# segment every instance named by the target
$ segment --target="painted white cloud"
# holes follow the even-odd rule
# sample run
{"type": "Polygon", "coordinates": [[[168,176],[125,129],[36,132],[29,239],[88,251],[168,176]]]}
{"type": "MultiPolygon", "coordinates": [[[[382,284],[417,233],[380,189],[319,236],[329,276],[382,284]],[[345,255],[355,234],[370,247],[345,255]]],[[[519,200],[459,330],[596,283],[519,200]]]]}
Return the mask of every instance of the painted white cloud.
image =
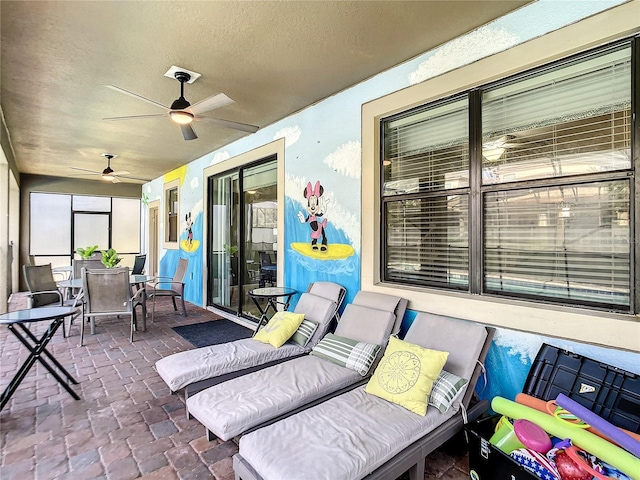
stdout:
{"type": "Polygon", "coordinates": [[[416,84],[479,59],[507,49],[520,42],[519,37],[501,28],[486,26],[478,29],[462,37],[456,39],[438,48],[432,56],[420,64],[415,71],[409,74],[409,84],[416,84]]]}
{"type": "Polygon", "coordinates": [[[190,183],[190,188],[193,190],[197,190],[199,186],[199,181],[198,177],[193,177],[190,183]]]}
{"type": "Polygon", "coordinates": [[[225,150],[226,151],[217,152],[213,157],[209,165],[210,166],[221,162],[230,158],[230,154],[225,150]]]}
{"type": "Polygon", "coordinates": [[[274,135],[273,140],[285,137],[285,147],[290,147],[298,141],[301,136],[301,131],[300,127],[296,125],[283,128],[277,131],[274,135]]]}
{"type": "Polygon", "coordinates": [[[341,174],[357,179],[359,179],[361,175],[361,145],[359,141],[350,141],[340,146],[333,152],[323,159],[323,163],[332,169],[341,174]]]}
{"type": "MultiPolygon", "coordinates": [[[[326,219],[335,226],[343,231],[356,251],[360,251],[360,221],[358,217],[336,201],[334,191],[324,193],[326,205],[326,219]]],[[[289,196],[298,202],[305,202],[302,193],[310,180],[287,174],[285,177],[285,194],[289,196]]]]}
{"type": "Polygon", "coordinates": [[[498,345],[509,349],[509,355],[517,356],[523,364],[528,365],[534,361],[541,344],[541,338],[537,335],[527,334],[516,331],[504,329],[497,329],[494,338],[494,342],[498,345]]]}

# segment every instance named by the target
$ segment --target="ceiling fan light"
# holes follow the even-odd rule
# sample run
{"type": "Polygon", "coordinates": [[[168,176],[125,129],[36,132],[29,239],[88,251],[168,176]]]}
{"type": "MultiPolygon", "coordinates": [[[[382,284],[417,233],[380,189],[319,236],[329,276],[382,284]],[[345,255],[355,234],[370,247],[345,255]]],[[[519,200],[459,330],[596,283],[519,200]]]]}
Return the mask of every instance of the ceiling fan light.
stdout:
{"type": "Polygon", "coordinates": [[[112,181],[115,177],[113,175],[109,174],[104,174],[104,172],[101,176],[102,179],[106,181],[112,181]]]}
{"type": "Polygon", "coordinates": [[[193,116],[191,113],[184,111],[171,111],[169,114],[172,120],[177,123],[180,124],[188,124],[192,122],[193,120],[193,116]]]}

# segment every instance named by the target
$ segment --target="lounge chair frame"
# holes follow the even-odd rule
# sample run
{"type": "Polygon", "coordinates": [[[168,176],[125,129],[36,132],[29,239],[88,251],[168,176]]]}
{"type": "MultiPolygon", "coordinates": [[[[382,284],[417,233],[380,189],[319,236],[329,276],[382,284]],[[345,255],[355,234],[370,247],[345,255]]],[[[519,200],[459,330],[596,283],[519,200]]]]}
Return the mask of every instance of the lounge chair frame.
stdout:
{"type": "MultiPolygon", "coordinates": [[[[365,477],[366,480],[386,480],[399,477],[405,472],[409,471],[410,480],[424,480],[425,460],[427,456],[447,441],[463,430],[465,423],[475,420],[488,410],[489,404],[488,400],[481,400],[471,405],[471,400],[474,394],[475,386],[479,377],[484,369],[483,363],[495,333],[495,328],[487,327],[487,335],[466,392],[461,403],[461,410],[423,437],[407,447],[381,466],[365,477]]],[[[235,480],[264,480],[238,452],[233,458],[233,467],[235,475],[235,480]]],[[[298,410],[302,410],[323,402],[329,398],[323,398],[298,410]]],[[[265,427],[267,423],[253,429],[265,427]]],[[[282,418],[278,418],[269,423],[273,423],[282,418]]]]}

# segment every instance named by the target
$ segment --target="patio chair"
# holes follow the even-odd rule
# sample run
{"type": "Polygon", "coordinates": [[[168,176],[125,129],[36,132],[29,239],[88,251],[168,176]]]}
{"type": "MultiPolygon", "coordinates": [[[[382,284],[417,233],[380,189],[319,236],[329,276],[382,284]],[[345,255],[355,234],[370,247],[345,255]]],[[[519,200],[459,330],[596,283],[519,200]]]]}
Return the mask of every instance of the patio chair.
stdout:
{"type": "MultiPolygon", "coordinates": [[[[50,263],[43,265],[23,265],[23,273],[26,285],[29,291],[29,308],[33,308],[57,306],[75,306],[73,299],[69,300],[65,300],[64,296],[58,288],[52,272],[52,266],[50,263]]],[[[67,337],[67,329],[65,324],[62,324],[63,336],[67,337]]]]}
{"type": "Polygon", "coordinates": [[[255,428],[260,428],[316,403],[354,388],[364,382],[381,356],[391,334],[399,330],[404,312],[404,298],[369,292],[358,292],[352,303],[347,305],[334,334],[327,334],[310,353],[267,368],[238,377],[206,389],[186,398],[187,412],[205,426],[210,440],[216,437],[226,441],[255,428]],[[346,348],[344,344],[334,347],[339,337],[346,337],[353,345],[353,353],[344,355],[344,362],[335,363],[327,358],[335,354],[336,350],[346,348]],[[362,362],[365,357],[370,363],[362,362]]]}
{"type": "Polygon", "coordinates": [[[132,269],[131,272],[132,275],[142,275],[144,272],[144,268],[146,261],[146,254],[142,254],[144,255],[136,255],[134,260],[134,264],[132,269]]]}
{"type": "Polygon", "coordinates": [[[244,374],[261,369],[304,354],[311,350],[329,329],[332,318],[336,315],[346,291],[343,286],[330,282],[316,282],[315,287],[308,292],[302,294],[294,310],[297,313],[304,313],[306,319],[319,324],[305,347],[290,341],[277,349],[270,345],[251,338],[242,339],[232,342],[193,349],[171,355],[156,362],[157,371],[173,393],[186,387],[185,396],[186,398],[204,389],[244,374]]]}
{"type": "Polygon", "coordinates": [[[264,480],[268,479],[289,480],[303,478],[356,480],[354,479],[383,480],[399,477],[408,470],[411,480],[423,480],[425,457],[464,428],[463,424],[477,418],[488,409],[488,402],[484,400],[469,407],[477,379],[494,331],[477,324],[441,316],[421,313],[417,316],[406,335],[406,341],[426,348],[450,352],[443,370],[469,381],[460,388],[449,404],[436,407],[439,391],[432,391],[425,417],[419,415],[399,405],[370,394],[362,386],[268,426],[244,435],[239,442],[239,452],[232,458],[236,480],[264,480]]]}
{"type": "Polygon", "coordinates": [[[180,298],[182,307],[182,314],[185,318],[187,314],[184,298],[184,290],[185,284],[184,280],[188,266],[188,259],[180,258],[175,272],[173,277],[161,276],[156,277],[156,282],[148,283],[146,287],[146,291],[147,299],[153,299],[152,308],[152,323],[154,320],[156,297],[170,297],[173,303],[174,311],[177,311],[176,298],[180,298]]]}
{"type": "Polygon", "coordinates": [[[134,332],[137,328],[137,322],[135,308],[141,300],[144,291],[138,291],[135,295],[131,295],[129,272],[128,266],[122,268],[100,269],[94,270],[82,269],[83,288],[85,304],[83,311],[83,321],[81,325],[81,336],[80,345],[83,346],[84,331],[86,320],[90,321],[91,333],[95,333],[95,318],[110,316],[123,316],[129,318],[130,328],[130,341],[133,342],[134,332]]]}

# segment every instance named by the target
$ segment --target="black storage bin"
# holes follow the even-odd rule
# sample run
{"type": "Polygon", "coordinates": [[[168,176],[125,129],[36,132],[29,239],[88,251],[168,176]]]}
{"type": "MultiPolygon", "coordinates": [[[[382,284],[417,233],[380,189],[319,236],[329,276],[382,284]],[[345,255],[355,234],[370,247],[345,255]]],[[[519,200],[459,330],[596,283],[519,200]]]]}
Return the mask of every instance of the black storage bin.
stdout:
{"type": "MultiPolygon", "coordinates": [[[[597,414],[612,424],[633,432],[640,433],[640,376],[635,374],[543,343],[531,368],[522,392],[546,401],[555,399],[560,392],[597,414]]],[[[503,452],[489,443],[501,415],[493,415],[468,424],[465,428],[469,443],[469,467],[472,480],[540,480],[537,476],[525,469],[503,452]]]]}
{"type": "Polygon", "coordinates": [[[469,448],[469,471],[471,480],[540,480],[537,476],[522,467],[507,454],[490,444],[488,439],[493,435],[496,425],[501,416],[494,415],[470,423],[465,427],[468,436],[469,448]]]}

